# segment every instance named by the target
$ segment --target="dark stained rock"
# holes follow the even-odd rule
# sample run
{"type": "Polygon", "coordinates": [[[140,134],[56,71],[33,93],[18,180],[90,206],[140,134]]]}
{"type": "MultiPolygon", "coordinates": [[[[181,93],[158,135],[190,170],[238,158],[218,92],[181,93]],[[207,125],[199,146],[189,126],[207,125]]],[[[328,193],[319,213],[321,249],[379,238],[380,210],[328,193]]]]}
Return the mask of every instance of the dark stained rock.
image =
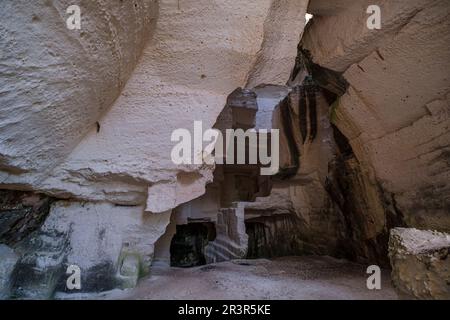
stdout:
{"type": "Polygon", "coordinates": [[[49,212],[53,199],[47,196],[30,192],[26,192],[9,190],[0,190],[0,242],[10,246],[13,246],[37,229],[42,225],[49,212]]]}

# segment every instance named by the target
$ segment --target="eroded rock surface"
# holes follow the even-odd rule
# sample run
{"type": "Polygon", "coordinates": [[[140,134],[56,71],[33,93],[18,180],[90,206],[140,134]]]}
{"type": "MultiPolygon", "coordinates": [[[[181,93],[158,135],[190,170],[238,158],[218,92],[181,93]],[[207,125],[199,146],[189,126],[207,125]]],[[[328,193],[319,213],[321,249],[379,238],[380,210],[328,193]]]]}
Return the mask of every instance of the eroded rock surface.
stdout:
{"type": "MultiPolygon", "coordinates": [[[[49,298],[65,290],[66,268],[73,263],[82,269],[82,292],[131,287],[156,263],[186,266],[247,257],[255,258],[297,254],[327,254],[364,263],[387,265],[389,231],[396,227],[415,227],[446,232],[450,230],[449,144],[450,94],[450,6],[448,0],[379,1],[383,28],[374,31],[366,27],[368,1],[344,0],[310,0],[308,11],[314,15],[301,40],[308,2],[295,0],[221,1],[199,0],[139,0],[131,2],[81,1],[82,30],[68,30],[65,26],[68,1],[25,3],[21,1],[6,1],[1,14],[0,39],[2,50],[0,102],[4,111],[0,117],[0,189],[0,206],[0,295],[22,298],[49,298]],[[280,162],[278,174],[271,177],[260,175],[261,165],[209,164],[175,164],[171,158],[173,130],[186,128],[194,138],[194,121],[202,121],[202,131],[214,127],[224,133],[226,129],[280,129],[280,162]]],[[[447,235],[399,229],[391,233],[391,261],[394,267],[394,280],[400,290],[421,298],[445,298],[448,247],[424,249],[416,242],[447,235]],[[423,278],[412,278],[415,271],[423,278]]]]}
{"type": "Polygon", "coordinates": [[[53,199],[44,195],[31,192],[14,191],[6,190],[0,190],[0,242],[9,245],[15,245],[34,231],[36,230],[43,224],[49,213],[51,203],[56,199],[53,199]]]}
{"type": "Polygon", "coordinates": [[[450,79],[447,71],[450,67],[450,51],[448,45],[450,38],[449,14],[450,8],[448,1],[418,1],[381,1],[382,25],[381,30],[370,30],[365,26],[367,18],[366,9],[371,1],[352,1],[345,9],[337,10],[334,14],[315,17],[302,39],[302,47],[309,51],[314,62],[326,68],[340,72],[349,84],[348,90],[333,106],[331,120],[349,141],[357,159],[373,184],[379,184],[386,194],[392,195],[398,211],[402,213],[407,224],[414,227],[435,229],[448,232],[450,227],[449,202],[449,183],[448,147],[450,141],[449,120],[449,110],[450,79]]]}
{"type": "Polygon", "coordinates": [[[13,250],[13,249],[3,244],[0,244],[0,299],[6,299],[10,296],[11,278],[14,268],[19,258],[19,257],[13,250]]]}
{"type": "Polygon", "coordinates": [[[392,279],[395,287],[405,295],[420,299],[450,299],[450,235],[445,233],[404,228],[396,228],[391,231],[389,247],[389,255],[391,260],[392,270],[392,279]]]}
{"type": "Polygon", "coordinates": [[[81,273],[82,292],[110,290],[115,287],[126,287],[135,285],[135,278],[147,274],[153,257],[155,241],[164,233],[170,218],[170,212],[157,215],[145,214],[143,206],[125,207],[104,203],[83,203],[59,201],[52,205],[49,216],[42,227],[16,246],[16,251],[21,255],[13,275],[13,296],[23,298],[51,298],[55,290],[66,291],[67,267],[71,265],[79,266],[81,273]]]}
{"type": "Polygon", "coordinates": [[[137,63],[144,47],[150,38],[155,26],[158,9],[157,2],[153,0],[141,0],[133,2],[83,1],[81,5],[82,30],[69,30],[66,26],[66,20],[71,16],[65,12],[73,2],[68,0],[56,1],[8,1],[2,2],[0,34],[1,58],[0,75],[0,102],[2,106],[2,115],[0,119],[0,132],[2,140],[0,147],[0,184],[18,187],[31,186],[38,190],[42,180],[46,179],[55,167],[64,160],[107,110],[119,95],[137,63]]]}
{"type": "MultiPolygon", "coordinates": [[[[128,24],[126,11],[131,4],[117,4],[117,11],[125,10],[114,24],[138,28],[136,39],[129,37],[131,30],[119,29],[129,35],[123,40],[136,42],[134,46],[128,46],[117,62],[105,54],[86,52],[90,59],[100,55],[103,59],[92,65],[91,73],[101,77],[102,63],[119,66],[124,62],[128,69],[120,73],[121,86],[114,94],[105,92],[106,98],[97,90],[96,99],[103,101],[103,110],[112,106],[106,114],[84,110],[90,121],[79,119],[85,129],[63,128],[66,122],[53,121],[63,130],[80,133],[72,144],[58,139],[58,146],[66,152],[60,158],[49,148],[51,144],[43,140],[33,146],[51,156],[52,164],[39,162],[40,158],[28,150],[25,158],[33,157],[43,177],[37,180],[12,174],[8,169],[3,172],[3,185],[14,185],[26,183],[59,197],[73,197],[85,200],[98,200],[137,205],[147,202],[149,212],[164,212],[203,194],[206,183],[211,181],[213,168],[196,165],[176,166],[171,160],[171,134],[175,129],[184,128],[192,131],[194,120],[202,120],[204,130],[211,128],[225,104],[227,96],[237,87],[244,86],[251,73],[256,84],[288,78],[295,54],[295,48],[302,31],[307,2],[269,0],[254,2],[223,1],[211,3],[207,1],[177,1],[159,0],[158,11],[153,1],[143,1],[138,11],[143,20],[142,25],[128,24]],[[153,31],[153,39],[147,44],[138,63],[139,51],[151,37],[153,31]],[[125,81],[136,63],[135,71],[125,86],[125,81]],[[155,27],[150,24],[158,12],[158,22],[155,27]],[[136,58],[132,64],[126,53],[136,58]],[[283,29],[276,28],[284,20],[283,29]]],[[[69,48],[95,34],[105,50],[110,36],[116,41],[122,39],[120,34],[110,33],[107,37],[87,23],[81,33],[70,33],[71,38],[61,43],[69,48]]],[[[78,88],[78,96],[88,99],[90,90],[94,90],[93,82],[110,90],[115,86],[110,82],[97,80],[85,81],[79,79],[87,89],[78,88]]],[[[65,106],[71,112],[80,112],[80,105],[94,107],[91,102],[71,99],[78,104],[65,106]]],[[[41,81],[36,85],[40,88],[46,85],[49,93],[53,92],[52,84],[41,81]]],[[[113,16],[99,15],[98,27],[104,18],[107,22],[113,20],[113,16]]],[[[81,6],[83,11],[95,15],[93,8],[81,6]]],[[[36,137],[48,136],[44,133],[28,131],[36,137]]],[[[75,117],[68,113],[60,115],[71,121],[75,117]]],[[[64,24],[62,20],[51,17],[50,22],[64,24]]],[[[46,29],[38,29],[31,34],[42,35],[46,29]]],[[[19,10],[20,6],[11,4],[10,10],[19,10]]],[[[111,81],[117,78],[109,71],[108,76],[111,81]]],[[[52,134],[60,133],[54,128],[48,127],[52,134]]],[[[19,50],[12,46],[11,55],[19,50]]],[[[32,127],[36,127],[39,121],[33,120],[32,127]]],[[[14,147],[22,144],[18,141],[14,141],[14,147]]],[[[26,78],[22,85],[29,85],[26,78]]],[[[36,10],[48,10],[38,6],[36,10]]],[[[90,67],[84,64],[82,71],[90,67]]],[[[65,55],[58,52],[57,57],[65,55]]],[[[64,88],[57,89],[66,93],[64,88]]],[[[45,115],[37,112],[38,117],[45,115]]],[[[16,130],[25,131],[16,126],[16,130]]],[[[22,90],[18,83],[17,89],[22,90]]]]}

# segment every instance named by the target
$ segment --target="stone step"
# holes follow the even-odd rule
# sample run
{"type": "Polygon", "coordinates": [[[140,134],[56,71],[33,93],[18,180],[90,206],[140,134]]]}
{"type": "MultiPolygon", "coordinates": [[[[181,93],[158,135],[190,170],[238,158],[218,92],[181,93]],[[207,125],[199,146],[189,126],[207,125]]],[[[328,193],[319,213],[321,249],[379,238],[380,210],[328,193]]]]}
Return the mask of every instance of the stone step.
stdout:
{"type": "Polygon", "coordinates": [[[218,262],[219,261],[225,261],[235,259],[243,258],[246,250],[229,241],[228,242],[220,238],[215,241],[208,244],[205,251],[205,255],[208,261],[218,262]]]}
{"type": "Polygon", "coordinates": [[[221,237],[217,237],[215,241],[213,241],[217,244],[227,248],[230,251],[239,256],[244,251],[246,251],[244,247],[239,245],[239,244],[226,238],[221,237]]]}
{"type": "Polygon", "coordinates": [[[213,263],[226,261],[231,260],[229,257],[225,256],[219,252],[212,249],[211,252],[205,252],[205,256],[207,264],[208,263],[213,263]]]}

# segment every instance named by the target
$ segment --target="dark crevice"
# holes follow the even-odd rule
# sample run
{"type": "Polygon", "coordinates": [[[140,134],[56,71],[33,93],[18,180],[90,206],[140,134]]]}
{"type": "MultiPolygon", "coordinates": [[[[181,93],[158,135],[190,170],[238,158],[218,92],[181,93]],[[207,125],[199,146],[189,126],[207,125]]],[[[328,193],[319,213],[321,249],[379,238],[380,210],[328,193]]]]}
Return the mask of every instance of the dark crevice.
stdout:
{"type": "Polygon", "coordinates": [[[333,125],[335,139],[339,152],[329,166],[329,175],[326,182],[326,189],[335,206],[335,210],[340,217],[341,230],[337,246],[338,255],[353,261],[357,261],[365,263],[375,263],[385,267],[389,267],[388,249],[389,233],[392,228],[405,226],[403,215],[397,207],[395,198],[384,190],[379,183],[371,187],[368,182],[364,182],[367,178],[361,164],[356,157],[347,138],[333,125]],[[368,215],[375,219],[380,219],[380,212],[376,211],[377,202],[384,212],[382,213],[384,225],[382,230],[378,231],[375,236],[370,236],[370,230],[374,227],[367,221],[368,215]],[[366,188],[373,188],[372,197],[368,197],[366,188]]]}
{"type": "Polygon", "coordinates": [[[300,43],[294,69],[291,75],[289,82],[294,82],[298,76],[302,71],[306,71],[312,78],[317,85],[322,88],[334,94],[338,97],[342,96],[347,91],[349,84],[342,75],[342,73],[323,67],[313,62],[313,59],[309,51],[302,48],[302,44],[300,43]]]}
{"type": "Polygon", "coordinates": [[[296,174],[300,166],[300,150],[296,140],[293,119],[294,115],[298,112],[298,125],[300,132],[302,143],[311,142],[316,138],[318,132],[317,99],[317,91],[320,89],[314,84],[312,80],[308,80],[302,85],[294,87],[289,95],[279,105],[281,117],[282,130],[287,142],[290,155],[290,166],[282,168],[277,176],[283,179],[290,178],[296,174]]]}
{"type": "Polygon", "coordinates": [[[215,228],[213,223],[205,222],[201,223],[189,223],[185,225],[176,225],[176,234],[173,236],[170,247],[171,267],[180,267],[185,268],[203,265],[206,264],[205,252],[205,248],[209,241],[213,241],[215,238],[215,228]]]}
{"type": "Polygon", "coordinates": [[[331,125],[333,129],[333,134],[335,142],[338,148],[339,154],[345,157],[350,157],[354,155],[352,148],[348,140],[337,127],[333,124],[331,124],[331,125]]]}
{"type": "Polygon", "coordinates": [[[317,110],[316,93],[315,89],[313,86],[312,90],[307,90],[308,97],[309,111],[309,115],[310,131],[309,138],[310,142],[314,141],[317,135],[317,129],[318,131],[317,124],[317,110]]]}
{"type": "Polygon", "coordinates": [[[41,227],[49,213],[51,205],[56,199],[44,195],[31,192],[27,192],[10,190],[0,190],[0,244],[4,243],[9,246],[14,246],[29,235],[41,227]]]}
{"type": "Polygon", "coordinates": [[[283,179],[289,178],[293,176],[297,173],[300,164],[299,162],[300,152],[295,141],[290,108],[290,96],[287,96],[280,104],[280,110],[282,121],[283,132],[285,136],[287,141],[291,159],[291,166],[285,168],[281,168],[277,176],[283,179]]]}
{"type": "Polygon", "coordinates": [[[302,140],[304,144],[306,142],[307,134],[307,110],[306,95],[304,87],[297,87],[300,91],[299,113],[299,125],[302,137],[302,140]]]}

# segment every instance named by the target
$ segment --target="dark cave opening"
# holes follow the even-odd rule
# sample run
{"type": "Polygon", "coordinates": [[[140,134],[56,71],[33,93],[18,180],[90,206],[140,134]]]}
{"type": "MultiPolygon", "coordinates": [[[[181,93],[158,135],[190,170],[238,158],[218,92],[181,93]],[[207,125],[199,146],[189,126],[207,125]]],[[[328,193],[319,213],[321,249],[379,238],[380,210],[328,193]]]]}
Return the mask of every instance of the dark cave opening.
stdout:
{"type": "Polygon", "coordinates": [[[263,216],[247,220],[245,223],[248,236],[248,246],[247,259],[270,258],[287,256],[300,255],[302,252],[302,242],[299,236],[298,223],[293,215],[287,214],[279,214],[271,216],[263,216]]]}
{"type": "Polygon", "coordinates": [[[205,248],[209,241],[213,241],[216,236],[215,225],[211,222],[191,222],[191,223],[176,226],[176,233],[171,240],[170,251],[170,262],[172,267],[177,267],[186,268],[198,266],[206,264],[205,253],[204,255],[205,248]]]}

